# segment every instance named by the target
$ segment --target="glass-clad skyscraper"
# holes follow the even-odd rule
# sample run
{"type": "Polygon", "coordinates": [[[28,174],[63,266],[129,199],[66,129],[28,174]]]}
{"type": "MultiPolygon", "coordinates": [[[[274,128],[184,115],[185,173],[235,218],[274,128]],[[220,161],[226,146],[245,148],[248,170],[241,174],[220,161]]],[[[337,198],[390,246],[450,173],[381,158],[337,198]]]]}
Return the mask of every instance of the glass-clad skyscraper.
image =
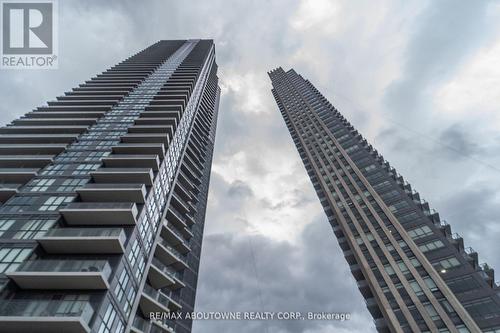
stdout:
{"type": "Polygon", "coordinates": [[[0,242],[0,332],[191,332],[191,321],[185,320],[149,319],[151,314],[173,311],[193,311],[220,91],[218,82],[213,40],[175,40],[158,42],[89,80],[47,104],[0,128],[0,242]]]}
{"type": "Polygon", "coordinates": [[[495,333],[500,332],[500,300],[493,270],[487,264],[478,264],[478,254],[470,248],[464,248],[464,241],[459,235],[452,233],[449,225],[440,219],[438,213],[429,207],[403,178],[319,92],[315,87],[292,69],[286,72],[281,67],[269,72],[273,87],[272,92],[324,209],[353,275],[372,315],[378,332],[482,332],[495,333]]]}

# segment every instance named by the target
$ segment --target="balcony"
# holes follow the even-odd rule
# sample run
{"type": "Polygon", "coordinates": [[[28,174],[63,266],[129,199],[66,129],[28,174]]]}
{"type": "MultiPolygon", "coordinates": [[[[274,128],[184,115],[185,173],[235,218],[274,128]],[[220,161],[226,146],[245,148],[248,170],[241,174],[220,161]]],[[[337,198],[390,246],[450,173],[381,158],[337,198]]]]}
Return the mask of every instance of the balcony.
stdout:
{"type": "Polygon", "coordinates": [[[76,140],[77,136],[76,134],[54,134],[50,135],[42,134],[0,134],[0,143],[5,144],[29,144],[52,143],[50,144],[63,143],[68,144],[76,140]]]}
{"type": "Polygon", "coordinates": [[[199,193],[199,190],[196,184],[194,184],[188,176],[181,170],[182,171],[179,172],[178,179],[186,189],[191,191],[195,193],[199,193]]]}
{"type": "Polygon", "coordinates": [[[147,192],[144,184],[100,184],[88,183],[84,187],[76,189],[76,191],[84,202],[127,202],[144,203],[147,192]]]}
{"type": "Polygon", "coordinates": [[[199,180],[199,176],[200,178],[202,174],[198,169],[192,168],[184,161],[183,162],[181,165],[181,168],[183,172],[187,175],[192,182],[196,184],[200,184],[202,182],[199,180]]]}
{"type": "Polygon", "coordinates": [[[54,254],[123,254],[125,250],[126,235],[122,228],[60,228],[49,230],[44,236],[37,238],[38,242],[47,253],[54,254]]]}
{"type": "Polygon", "coordinates": [[[0,155],[0,168],[36,168],[36,169],[44,167],[49,164],[53,161],[53,155],[0,155]]]}
{"type": "Polygon", "coordinates": [[[350,265],[350,269],[352,274],[356,280],[357,281],[364,279],[366,279],[365,278],[362,271],[360,266],[358,265],[360,264],[352,264],[354,265],[350,265]]]}
{"type": "Polygon", "coordinates": [[[20,184],[0,184],[0,203],[5,203],[9,198],[18,193],[18,188],[22,185],[20,184]]]}
{"type": "Polygon", "coordinates": [[[170,226],[164,223],[162,227],[161,234],[162,238],[166,240],[166,241],[177,249],[180,253],[185,254],[190,251],[190,247],[189,246],[186,242],[182,233],[178,231],[172,226],[170,226]]]}
{"type": "Polygon", "coordinates": [[[177,270],[180,270],[188,268],[188,264],[186,262],[186,256],[182,254],[165,241],[160,239],[156,247],[155,251],[155,255],[163,264],[167,266],[171,266],[177,270]]]}
{"type": "Polygon", "coordinates": [[[157,155],[161,157],[159,158],[164,158],[165,154],[165,148],[164,144],[160,143],[121,143],[111,149],[113,149],[113,153],[118,154],[127,154],[131,155],[136,154],[142,154],[157,155]]]}
{"type": "Polygon", "coordinates": [[[176,210],[173,206],[169,206],[168,208],[166,217],[168,222],[174,225],[180,230],[182,230],[188,227],[186,220],[185,222],[184,214],[182,214],[176,210]]]}
{"type": "Polygon", "coordinates": [[[175,191],[183,200],[188,201],[192,199],[192,197],[188,190],[187,190],[182,186],[180,182],[176,182],[175,187],[175,191]]]}
{"type": "Polygon", "coordinates": [[[181,116],[183,114],[183,110],[182,106],[178,105],[150,105],[145,107],[145,112],[142,114],[147,113],[166,112],[173,112],[177,113],[181,116]]]}
{"type": "Polygon", "coordinates": [[[181,115],[179,111],[158,110],[154,111],[145,111],[141,113],[141,119],[146,118],[154,118],[159,117],[166,118],[170,118],[174,119],[177,123],[181,120],[181,115]]]}
{"type": "Polygon", "coordinates": [[[88,111],[84,112],[84,111],[76,113],[74,112],[46,112],[42,111],[40,112],[35,111],[25,114],[24,118],[81,118],[98,118],[102,117],[105,113],[104,111],[88,111]]]}
{"type": "MultiPolygon", "coordinates": [[[[50,101],[46,103],[51,107],[53,106],[57,107],[58,106],[73,106],[77,107],[86,106],[98,106],[96,107],[102,106],[110,108],[118,103],[114,100],[59,100],[55,101],[50,101]]],[[[92,81],[88,81],[86,82],[93,83],[93,81],[92,81]]]]}
{"type": "Polygon", "coordinates": [[[149,318],[151,313],[160,312],[170,312],[171,310],[175,311],[180,309],[181,305],[168,296],[162,292],[156,290],[147,284],[145,284],[142,292],[140,301],[139,306],[143,314],[147,318],[149,318]]]}
{"type": "Polygon", "coordinates": [[[144,184],[147,186],[152,186],[153,182],[154,176],[153,172],[151,168],[101,168],[97,170],[90,173],[92,177],[96,183],[107,183],[105,184],[113,183],[129,183],[144,184]]]}
{"type": "Polygon", "coordinates": [[[121,137],[121,141],[125,143],[161,143],[168,147],[171,137],[166,133],[130,133],[121,137]]]}
{"type": "Polygon", "coordinates": [[[74,202],[69,204],[64,208],[59,210],[68,225],[72,226],[81,225],[114,226],[120,226],[135,225],[138,212],[137,207],[135,203],[90,203],[74,202]]]}
{"type": "Polygon", "coordinates": [[[24,184],[37,175],[39,168],[0,168],[0,181],[3,183],[24,184]]]}
{"type": "Polygon", "coordinates": [[[151,265],[148,274],[148,279],[151,284],[153,288],[158,289],[169,287],[169,289],[173,290],[181,288],[185,286],[182,281],[182,277],[180,272],[171,267],[165,265],[160,261],[156,258],[153,257],[151,265]]]}
{"type": "Polygon", "coordinates": [[[18,134],[47,134],[70,133],[76,133],[80,134],[87,130],[88,126],[8,126],[0,128],[0,133],[7,134],[13,133],[18,134]]]}
{"type": "Polygon", "coordinates": [[[176,118],[165,117],[161,117],[157,116],[158,117],[142,117],[135,120],[135,124],[138,125],[170,125],[175,127],[177,126],[177,122],[176,118]]]}
{"type": "Polygon", "coordinates": [[[60,289],[87,290],[101,290],[109,288],[108,280],[112,271],[108,262],[104,260],[46,260],[41,259],[25,261],[15,272],[6,273],[21,289],[60,289]]]}
{"type": "Polygon", "coordinates": [[[189,212],[189,208],[187,204],[174,192],[174,193],[171,200],[170,205],[173,205],[175,209],[176,209],[183,214],[187,213],[189,212]]]}
{"type": "Polygon", "coordinates": [[[106,157],[102,160],[107,168],[152,168],[155,172],[159,170],[160,161],[157,155],[140,155],[132,154],[134,155],[122,154],[113,154],[106,157]]]}
{"type": "Polygon", "coordinates": [[[128,132],[131,133],[166,133],[169,137],[173,137],[174,131],[174,127],[170,125],[135,125],[128,128],[128,132]]]}
{"type": "Polygon", "coordinates": [[[94,310],[88,301],[72,301],[63,299],[59,300],[29,299],[14,299],[3,302],[0,308],[0,325],[2,332],[21,333],[51,333],[55,332],[74,333],[90,333],[89,323],[94,313],[94,310]]]}
{"type": "Polygon", "coordinates": [[[191,212],[189,212],[184,215],[185,217],[185,221],[189,224],[187,225],[191,226],[196,223],[195,219],[194,218],[191,214],[191,212]]]}
{"type": "Polygon", "coordinates": [[[42,126],[63,125],[84,125],[88,126],[92,125],[96,123],[97,118],[84,118],[78,117],[80,118],[22,118],[14,120],[12,123],[17,126],[37,126],[44,125],[42,126]]]}
{"type": "Polygon", "coordinates": [[[150,320],[147,320],[141,317],[135,316],[131,329],[131,332],[136,333],[142,333],[146,332],[155,333],[161,332],[170,333],[174,333],[174,329],[167,321],[163,322],[150,320]]]}

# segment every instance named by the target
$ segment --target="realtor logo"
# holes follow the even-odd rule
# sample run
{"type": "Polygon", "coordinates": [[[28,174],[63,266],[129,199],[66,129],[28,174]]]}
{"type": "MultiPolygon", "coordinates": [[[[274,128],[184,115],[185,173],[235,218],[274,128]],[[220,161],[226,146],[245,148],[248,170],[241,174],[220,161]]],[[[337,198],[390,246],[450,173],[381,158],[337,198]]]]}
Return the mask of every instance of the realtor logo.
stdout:
{"type": "Polygon", "coordinates": [[[57,53],[57,18],[55,9],[56,5],[55,1],[38,1],[5,1],[1,3],[2,33],[2,53],[1,68],[8,68],[25,69],[48,68],[56,69],[58,64],[57,53]]]}

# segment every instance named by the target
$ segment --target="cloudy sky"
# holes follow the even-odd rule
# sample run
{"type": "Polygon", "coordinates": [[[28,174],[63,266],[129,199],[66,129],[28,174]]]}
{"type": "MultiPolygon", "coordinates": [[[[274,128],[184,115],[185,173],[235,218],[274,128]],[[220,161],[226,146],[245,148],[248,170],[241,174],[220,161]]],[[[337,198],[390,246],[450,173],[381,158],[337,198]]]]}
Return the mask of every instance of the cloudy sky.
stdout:
{"type": "Polygon", "coordinates": [[[197,299],[197,311],[335,311],[351,313],[352,319],[345,323],[281,321],[226,322],[218,321],[195,322],[194,332],[375,332],[371,318],[358,291],[271,95],[267,71],[276,67],[293,68],[310,80],[364,135],[465,239],[466,246],[471,246],[480,253],[480,259],[498,268],[500,197],[500,111],[500,3],[493,1],[333,1],[325,0],[221,1],[59,1],[60,69],[51,71],[0,71],[1,121],[5,123],[38,106],[159,39],[215,38],[222,95],[197,299]]]}

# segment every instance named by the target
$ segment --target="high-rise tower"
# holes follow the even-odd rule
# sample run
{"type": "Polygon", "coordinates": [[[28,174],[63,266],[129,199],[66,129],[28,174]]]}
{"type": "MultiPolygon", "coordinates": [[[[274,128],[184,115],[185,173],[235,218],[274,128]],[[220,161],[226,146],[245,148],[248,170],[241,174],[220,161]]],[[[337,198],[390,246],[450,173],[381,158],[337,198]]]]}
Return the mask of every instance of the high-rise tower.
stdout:
{"type": "Polygon", "coordinates": [[[0,297],[0,332],[191,332],[190,320],[149,320],[151,313],[174,311],[193,311],[220,91],[218,82],[213,40],[176,40],[158,42],[43,106],[0,128],[0,277],[2,291],[0,297]]]}
{"type": "Polygon", "coordinates": [[[462,237],[452,233],[449,225],[440,219],[438,215],[389,164],[319,92],[310,82],[304,79],[293,70],[285,72],[281,67],[269,73],[273,87],[272,92],[338,240],[353,275],[380,332],[485,332],[492,333],[500,332],[500,300],[492,269],[485,264],[478,264],[478,255],[470,248],[465,248],[462,237]]]}

